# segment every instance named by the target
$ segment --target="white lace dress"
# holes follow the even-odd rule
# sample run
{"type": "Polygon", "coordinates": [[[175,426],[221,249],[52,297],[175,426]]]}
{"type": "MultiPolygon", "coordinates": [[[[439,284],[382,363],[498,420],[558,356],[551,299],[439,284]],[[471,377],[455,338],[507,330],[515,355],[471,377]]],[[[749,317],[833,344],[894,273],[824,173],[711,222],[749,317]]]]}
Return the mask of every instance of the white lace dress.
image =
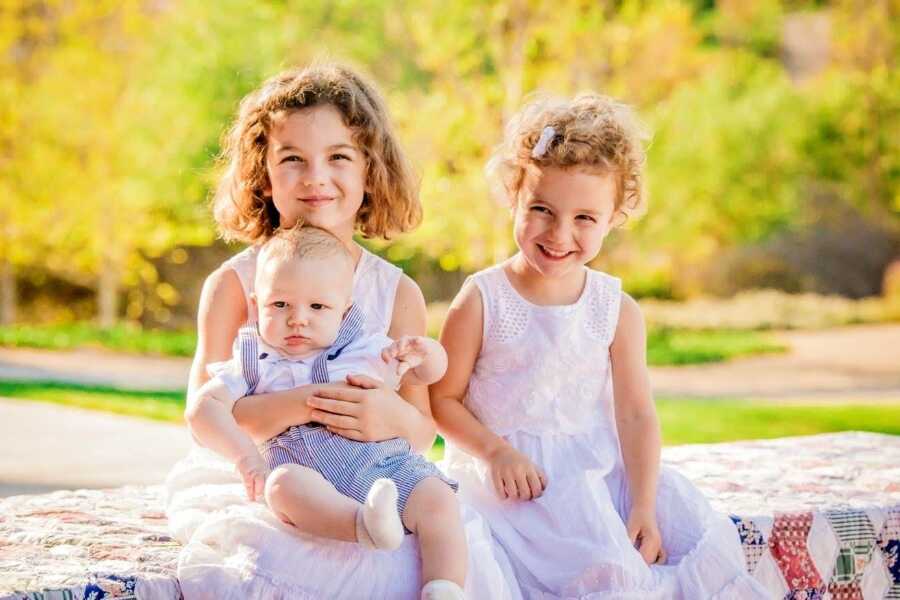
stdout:
{"type": "Polygon", "coordinates": [[[466,406],[483,423],[545,470],[549,483],[543,495],[534,501],[501,500],[496,494],[484,464],[449,444],[443,466],[446,473],[459,481],[461,498],[481,512],[510,559],[525,598],[681,598],[687,600],[710,598],[766,598],[754,580],[747,575],[737,531],[727,516],[713,512],[705,499],[685,478],[663,467],[658,483],[657,516],[668,558],[668,565],[648,567],[628,540],[624,523],[630,504],[614,416],[609,348],[617,326],[621,293],[619,279],[587,269],[586,285],[577,303],[563,306],[536,306],[519,296],[499,264],[472,277],[483,298],[484,325],[482,347],[469,383],[466,406]]]}
{"type": "MultiPolygon", "coordinates": [[[[185,599],[206,598],[219,600],[252,598],[256,600],[297,599],[419,598],[421,570],[416,536],[408,536],[397,551],[364,550],[359,545],[302,535],[277,520],[262,503],[249,503],[232,466],[205,449],[195,448],[188,457],[177,464],[167,479],[167,514],[172,535],[184,544],[178,563],[178,576],[185,599]]],[[[462,506],[461,515],[468,543],[469,563],[466,590],[468,598],[490,600],[499,599],[518,600],[521,596],[503,551],[495,544],[485,521],[470,507],[462,506]]],[[[402,272],[396,267],[364,250],[354,277],[354,299],[367,316],[366,333],[386,334],[392,317],[395,294],[402,272]]],[[[237,273],[247,295],[251,292],[255,271],[256,249],[250,248],[224,263],[237,273]]]]}

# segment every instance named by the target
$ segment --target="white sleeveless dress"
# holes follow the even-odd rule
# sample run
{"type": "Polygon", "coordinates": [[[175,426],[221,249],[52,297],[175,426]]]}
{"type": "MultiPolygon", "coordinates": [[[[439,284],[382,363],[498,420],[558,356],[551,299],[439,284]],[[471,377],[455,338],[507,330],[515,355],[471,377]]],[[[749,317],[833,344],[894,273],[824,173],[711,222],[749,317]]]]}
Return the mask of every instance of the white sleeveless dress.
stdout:
{"type": "MultiPolygon", "coordinates": [[[[416,536],[407,536],[398,551],[365,550],[360,545],[302,535],[277,520],[263,504],[249,503],[232,466],[204,448],[195,448],[188,457],[175,466],[167,479],[167,514],[173,536],[184,544],[179,560],[178,575],[186,600],[195,598],[226,599],[351,599],[364,598],[419,599],[421,568],[416,536]]],[[[493,542],[487,523],[470,507],[462,506],[461,514],[468,542],[469,562],[466,589],[468,599],[521,599],[521,595],[503,551],[493,542]]],[[[364,249],[354,277],[354,300],[367,316],[366,333],[385,334],[389,327],[401,270],[364,249]]],[[[247,295],[252,291],[257,250],[250,247],[224,263],[235,270],[247,295]]]]}
{"type": "Polygon", "coordinates": [[[469,382],[466,405],[481,422],[541,467],[548,476],[548,487],[536,501],[502,500],[496,495],[486,466],[450,443],[442,468],[460,484],[460,497],[483,514],[514,568],[524,598],[613,598],[701,600],[707,598],[753,599],[767,597],[747,573],[737,531],[727,516],[715,513],[697,489],[674,471],[662,467],[658,483],[657,516],[668,558],[668,565],[648,567],[628,540],[625,526],[630,504],[615,422],[609,350],[617,326],[621,296],[620,280],[588,268],[585,287],[577,303],[561,306],[536,306],[519,296],[500,264],[470,277],[482,295],[484,320],[482,347],[469,382]]]}

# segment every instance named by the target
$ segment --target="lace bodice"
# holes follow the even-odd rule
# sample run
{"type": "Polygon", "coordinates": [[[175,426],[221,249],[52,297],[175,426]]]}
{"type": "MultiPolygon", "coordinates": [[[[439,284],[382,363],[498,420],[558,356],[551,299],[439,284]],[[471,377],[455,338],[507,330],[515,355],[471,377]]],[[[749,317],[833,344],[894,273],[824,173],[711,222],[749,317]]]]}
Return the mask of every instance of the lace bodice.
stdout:
{"type": "MultiPolygon", "coordinates": [[[[353,293],[353,300],[362,310],[365,317],[364,330],[366,334],[387,334],[391,323],[397,287],[403,270],[362,248],[362,253],[354,274],[353,293]]],[[[251,246],[226,261],[223,266],[230,267],[236,272],[243,288],[249,311],[249,296],[253,289],[256,270],[256,260],[259,250],[259,246],[251,246]]],[[[256,315],[248,314],[248,320],[255,320],[256,315]]]]}
{"type": "Polygon", "coordinates": [[[588,268],[584,291],[574,304],[561,306],[539,306],[530,303],[519,295],[510,282],[500,264],[471,276],[482,296],[484,321],[482,347],[469,383],[466,405],[481,422],[501,436],[515,432],[575,434],[599,427],[614,428],[609,348],[615,333],[621,297],[621,281],[616,278],[588,268]]]}

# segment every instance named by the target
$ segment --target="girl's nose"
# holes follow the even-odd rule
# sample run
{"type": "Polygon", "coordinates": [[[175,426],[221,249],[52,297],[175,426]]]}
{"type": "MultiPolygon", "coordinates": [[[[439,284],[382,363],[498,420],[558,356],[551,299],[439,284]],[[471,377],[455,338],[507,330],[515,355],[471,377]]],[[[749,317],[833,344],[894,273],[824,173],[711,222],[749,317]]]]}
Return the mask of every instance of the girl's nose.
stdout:
{"type": "Polygon", "coordinates": [[[314,161],[310,161],[304,172],[301,182],[305,187],[319,187],[324,185],[325,181],[325,168],[314,161]]]}
{"type": "Polygon", "coordinates": [[[550,232],[550,236],[553,241],[561,242],[567,240],[570,235],[569,226],[567,223],[562,220],[558,220],[552,227],[550,232]]]}

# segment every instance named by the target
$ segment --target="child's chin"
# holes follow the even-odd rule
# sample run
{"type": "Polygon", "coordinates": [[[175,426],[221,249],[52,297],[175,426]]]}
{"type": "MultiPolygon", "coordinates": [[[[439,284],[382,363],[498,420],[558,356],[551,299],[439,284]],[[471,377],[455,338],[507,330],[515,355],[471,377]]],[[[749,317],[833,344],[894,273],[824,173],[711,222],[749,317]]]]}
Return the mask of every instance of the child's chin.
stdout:
{"type": "Polygon", "coordinates": [[[285,355],[294,358],[305,358],[317,353],[319,351],[308,346],[304,345],[302,346],[282,346],[279,350],[285,355]]]}

